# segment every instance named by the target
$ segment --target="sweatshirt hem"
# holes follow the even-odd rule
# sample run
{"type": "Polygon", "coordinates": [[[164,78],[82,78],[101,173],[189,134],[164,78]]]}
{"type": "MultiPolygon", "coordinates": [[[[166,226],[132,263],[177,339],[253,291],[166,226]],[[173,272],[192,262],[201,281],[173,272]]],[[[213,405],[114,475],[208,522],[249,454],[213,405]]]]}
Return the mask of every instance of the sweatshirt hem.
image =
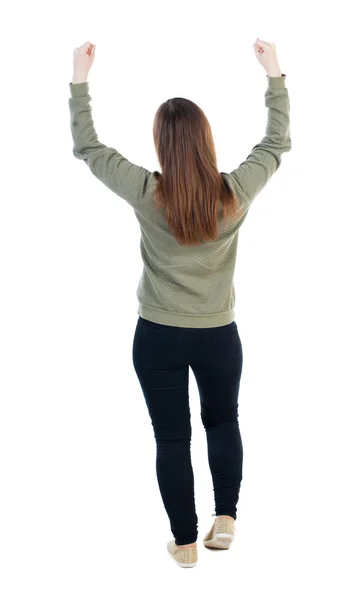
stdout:
{"type": "Polygon", "coordinates": [[[206,328],[222,326],[229,324],[234,320],[235,314],[235,306],[228,311],[218,313],[204,314],[196,314],[178,313],[167,311],[146,305],[140,302],[139,303],[137,313],[138,315],[147,320],[160,324],[179,327],[198,328],[206,328]]]}

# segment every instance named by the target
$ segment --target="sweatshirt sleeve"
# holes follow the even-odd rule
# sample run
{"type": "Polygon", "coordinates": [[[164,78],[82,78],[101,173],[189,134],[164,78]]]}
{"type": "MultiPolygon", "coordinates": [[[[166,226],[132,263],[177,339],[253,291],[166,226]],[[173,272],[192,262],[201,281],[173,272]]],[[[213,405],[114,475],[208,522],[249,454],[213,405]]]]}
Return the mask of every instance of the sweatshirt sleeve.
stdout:
{"type": "Polygon", "coordinates": [[[286,75],[282,73],[281,77],[272,77],[266,76],[268,80],[268,86],[265,93],[265,105],[268,109],[266,133],[261,142],[255,145],[245,161],[229,174],[235,189],[247,208],[277,170],[281,163],[283,153],[291,150],[290,125],[289,113],[290,107],[288,92],[285,84],[286,75]]]}
{"type": "Polygon", "coordinates": [[[70,84],[70,95],[69,102],[71,131],[73,140],[73,155],[85,162],[93,174],[112,191],[130,204],[134,209],[138,209],[146,190],[151,172],[142,167],[132,163],[116,150],[98,141],[92,118],[92,112],[90,103],[92,99],[89,93],[88,82],[70,84]]]}

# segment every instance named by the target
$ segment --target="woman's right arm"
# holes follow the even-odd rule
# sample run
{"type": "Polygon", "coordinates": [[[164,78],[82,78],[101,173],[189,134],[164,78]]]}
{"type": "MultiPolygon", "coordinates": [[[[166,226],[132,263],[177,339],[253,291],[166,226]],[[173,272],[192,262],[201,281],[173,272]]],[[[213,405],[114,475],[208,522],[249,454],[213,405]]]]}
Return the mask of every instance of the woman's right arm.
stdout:
{"type": "Polygon", "coordinates": [[[266,133],[261,142],[254,146],[248,158],[229,174],[239,197],[245,201],[247,208],[277,170],[281,163],[283,153],[291,150],[290,123],[289,115],[290,105],[288,91],[285,84],[286,80],[286,74],[279,76],[265,75],[268,79],[268,85],[265,95],[265,104],[268,109],[268,116],[266,133]]]}

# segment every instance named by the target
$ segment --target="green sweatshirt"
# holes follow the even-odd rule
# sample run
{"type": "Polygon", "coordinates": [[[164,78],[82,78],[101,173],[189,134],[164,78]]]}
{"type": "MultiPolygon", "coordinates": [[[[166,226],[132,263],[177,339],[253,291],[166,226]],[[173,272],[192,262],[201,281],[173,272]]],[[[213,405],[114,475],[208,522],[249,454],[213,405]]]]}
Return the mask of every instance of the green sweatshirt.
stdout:
{"type": "Polygon", "coordinates": [[[281,155],[291,149],[289,112],[290,106],[285,74],[280,77],[267,77],[268,86],[265,92],[265,105],[268,109],[266,133],[261,142],[254,146],[246,160],[230,173],[220,172],[227,183],[237,194],[245,209],[241,217],[224,219],[221,211],[218,224],[219,236],[216,241],[206,241],[196,247],[181,246],[170,231],[164,216],[164,209],[156,210],[154,206],[153,191],[157,182],[152,172],[131,162],[116,150],[98,141],[92,118],[88,82],[70,84],[69,107],[74,156],[84,161],[95,176],[133,208],[141,230],[140,250],[143,262],[143,270],[137,289],[138,306],[137,314],[148,320],[171,326],[197,328],[217,327],[231,323],[235,317],[235,289],[233,281],[236,259],[239,229],[252,202],[281,164],[281,155]]]}

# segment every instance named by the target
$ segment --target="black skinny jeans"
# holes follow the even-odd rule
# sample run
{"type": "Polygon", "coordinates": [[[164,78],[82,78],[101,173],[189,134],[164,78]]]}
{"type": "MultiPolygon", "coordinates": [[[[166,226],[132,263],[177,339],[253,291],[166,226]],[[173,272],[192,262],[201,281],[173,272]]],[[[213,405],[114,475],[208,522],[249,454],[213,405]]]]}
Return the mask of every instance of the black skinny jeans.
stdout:
{"type": "Polygon", "coordinates": [[[243,359],[241,342],[235,320],[227,325],[211,328],[191,328],[163,325],[146,320],[139,316],[133,342],[133,364],[141,386],[153,427],[157,450],[156,459],[156,474],[163,503],[169,518],[171,530],[177,546],[196,542],[198,533],[194,496],[194,479],[190,453],[191,433],[188,384],[190,366],[196,379],[200,397],[202,422],[206,431],[209,465],[212,476],[216,515],[230,515],[236,520],[236,509],[242,476],[243,449],[238,420],[238,398],[243,359]]]}

